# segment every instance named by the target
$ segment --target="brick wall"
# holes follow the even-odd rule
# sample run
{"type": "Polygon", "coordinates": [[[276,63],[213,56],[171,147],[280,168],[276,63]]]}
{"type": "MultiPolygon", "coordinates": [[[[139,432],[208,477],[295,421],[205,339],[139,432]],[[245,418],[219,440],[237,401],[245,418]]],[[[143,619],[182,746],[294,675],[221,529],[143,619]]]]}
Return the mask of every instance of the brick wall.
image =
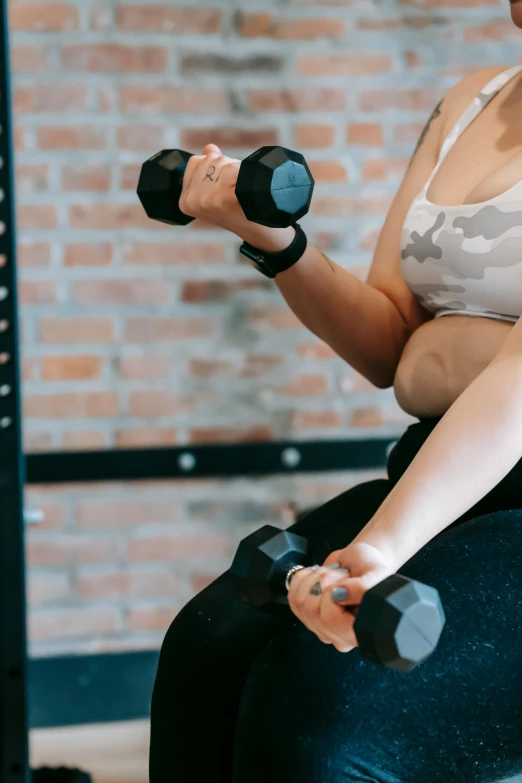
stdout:
{"type": "MultiPolygon", "coordinates": [[[[146,218],[134,192],[141,163],[160,148],[178,146],[198,153],[209,140],[220,144],[227,155],[240,158],[264,144],[280,144],[302,151],[317,181],[311,213],[301,221],[311,241],[360,277],[365,276],[380,227],[424,122],[440,96],[464,74],[487,63],[519,63],[522,43],[502,0],[296,0],[241,3],[236,0],[160,3],[14,0],[10,10],[15,117],[20,280],[23,327],[24,437],[27,451],[264,439],[365,436],[399,432],[412,420],[398,409],[391,390],[376,390],[298,324],[273,284],[255,273],[238,251],[238,238],[197,222],[185,228],[165,227],[146,218]]],[[[284,524],[285,499],[325,500],[355,480],[353,476],[332,477],[335,491],[324,491],[328,479],[281,478],[259,482],[211,482],[182,485],[86,487],[29,491],[29,503],[49,507],[48,520],[29,534],[32,645],[35,651],[157,643],[168,620],[207,576],[228,566],[233,545],[247,526],[274,520],[284,524]],[[174,542],[165,547],[172,555],[158,562],[141,540],[154,535],[198,539],[181,564],[174,542]],[[201,520],[192,500],[201,494],[212,499],[217,514],[201,520]],[[108,503],[93,513],[92,503],[108,503]]]]}

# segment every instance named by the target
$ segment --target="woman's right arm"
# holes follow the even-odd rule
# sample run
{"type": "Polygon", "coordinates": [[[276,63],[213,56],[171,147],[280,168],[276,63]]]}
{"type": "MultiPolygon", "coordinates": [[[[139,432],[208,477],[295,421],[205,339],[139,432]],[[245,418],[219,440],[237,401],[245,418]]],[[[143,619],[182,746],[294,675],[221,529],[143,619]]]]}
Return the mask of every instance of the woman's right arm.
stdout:
{"type": "MultiPolygon", "coordinates": [[[[332,261],[310,243],[302,257],[293,267],[279,274],[274,280],[290,308],[307,328],[326,343],[351,366],[379,388],[392,387],[397,366],[406,343],[413,332],[433,316],[417,302],[405,283],[400,266],[400,236],[405,218],[413,200],[426,183],[436,164],[443,140],[464,109],[487,82],[503,68],[497,67],[476,71],[451,88],[432,114],[422,133],[407,171],[390,208],[380,235],[366,282],[332,261]]],[[[295,233],[294,229],[267,228],[246,220],[234,192],[240,162],[223,156],[216,145],[206,145],[203,156],[193,156],[188,162],[180,205],[181,211],[225,228],[261,250],[276,252],[288,247],[295,233]],[[211,165],[220,169],[216,187],[211,187],[205,174],[211,165]]]]}
{"type": "MultiPolygon", "coordinates": [[[[393,201],[380,234],[367,280],[363,282],[347,270],[332,261],[311,244],[298,263],[275,278],[275,282],[289,306],[306,327],[325,342],[351,366],[379,388],[392,387],[397,366],[406,343],[413,332],[433,316],[417,302],[405,283],[400,266],[400,236],[405,218],[415,196],[421,191],[435,167],[443,141],[465,108],[489,80],[504,68],[497,66],[472,73],[450,89],[433,112],[422,133],[405,176],[393,201]]],[[[255,231],[267,232],[264,250],[273,251],[287,246],[292,239],[284,238],[284,229],[265,229],[250,223],[253,232],[246,240],[257,247],[264,240],[260,235],[256,246],[255,231]],[[278,248],[278,231],[282,239],[278,248]]]]}

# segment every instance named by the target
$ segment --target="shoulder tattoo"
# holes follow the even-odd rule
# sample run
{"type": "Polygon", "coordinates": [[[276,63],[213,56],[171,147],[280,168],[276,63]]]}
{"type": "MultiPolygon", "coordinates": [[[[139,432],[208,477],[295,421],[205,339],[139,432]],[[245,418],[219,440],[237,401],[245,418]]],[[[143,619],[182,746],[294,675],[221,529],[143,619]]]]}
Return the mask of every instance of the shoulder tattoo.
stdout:
{"type": "Polygon", "coordinates": [[[432,123],[436,118],[440,116],[441,112],[441,107],[443,103],[443,98],[433,111],[424,128],[417,143],[416,147],[412,156],[412,161],[415,156],[417,152],[422,144],[430,128],[432,123]]]}

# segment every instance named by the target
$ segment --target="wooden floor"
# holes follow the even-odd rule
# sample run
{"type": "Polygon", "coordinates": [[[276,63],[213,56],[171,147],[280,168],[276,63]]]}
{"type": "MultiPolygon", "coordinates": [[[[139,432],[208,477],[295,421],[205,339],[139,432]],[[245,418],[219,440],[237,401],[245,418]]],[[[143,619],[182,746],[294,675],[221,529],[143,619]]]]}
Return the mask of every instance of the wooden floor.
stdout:
{"type": "Polygon", "coordinates": [[[147,720],[134,722],[103,724],[56,729],[32,730],[30,736],[31,766],[64,766],[79,767],[92,774],[94,783],[148,783],[148,767],[149,725],[147,720]]]}

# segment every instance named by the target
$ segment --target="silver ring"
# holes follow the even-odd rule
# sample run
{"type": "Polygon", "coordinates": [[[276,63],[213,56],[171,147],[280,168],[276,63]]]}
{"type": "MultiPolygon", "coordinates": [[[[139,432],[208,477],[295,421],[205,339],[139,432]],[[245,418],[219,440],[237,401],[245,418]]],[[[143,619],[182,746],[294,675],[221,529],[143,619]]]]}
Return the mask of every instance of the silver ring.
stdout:
{"type": "Polygon", "coordinates": [[[301,565],[296,565],[291,568],[288,572],[285,581],[285,586],[288,592],[290,588],[290,582],[292,577],[294,573],[306,567],[301,565]]]}

